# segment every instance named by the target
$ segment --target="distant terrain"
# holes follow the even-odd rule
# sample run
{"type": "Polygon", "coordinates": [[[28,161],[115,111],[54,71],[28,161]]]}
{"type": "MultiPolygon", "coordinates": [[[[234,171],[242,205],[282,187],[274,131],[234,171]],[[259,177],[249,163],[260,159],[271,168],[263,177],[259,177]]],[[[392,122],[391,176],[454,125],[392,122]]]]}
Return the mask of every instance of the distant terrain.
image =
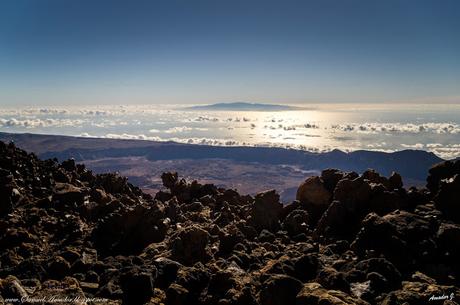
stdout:
{"type": "Polygon", "coordinates": [[[233,103],[219,103],[207,105],[201,105],[184,108],[187,110],[208,110],[213,111],[211,110],[222,111],[281,111],[300,110],[304,110],[308,108],[290,106],[286,105],[266,104],[257,103],[241,102],[235,102],[233,103]]]}
{"type": "Polygon", "coordinates": [[[267,189],[275,189],[280,193],[282,200],[286,202],[294,199],[297,187],[307,177],[313,175],[326,168],[338,168],[345,171],[355,171],[361,173],[370,167],[387,176],[393,171],[400,173],[405,179],[405,185],[424,185],[427,172],[431,165],[444,161],[432,153],[416,150],[407,150],[391,153],[368,151],[358,151],[347,153],[337,150],[325,153],[314,153],[290,149],[258,147],[228,147],[134,140],[89,138],[49,135],[0,133],[0,140],[5,142],[14,141],[18,147],[34,152],[41,158],[56,158],[61,161],[71,158],[83,163],[97,173],[112,171],[118,171],[132,182],[151,194],[162,188],[160,176],[164,171],[177,171],[181,177],[198,179],[202,183],[213,183],[219,186],[230,188],[236,188],[242,193],[254,194],[267,189]]]}

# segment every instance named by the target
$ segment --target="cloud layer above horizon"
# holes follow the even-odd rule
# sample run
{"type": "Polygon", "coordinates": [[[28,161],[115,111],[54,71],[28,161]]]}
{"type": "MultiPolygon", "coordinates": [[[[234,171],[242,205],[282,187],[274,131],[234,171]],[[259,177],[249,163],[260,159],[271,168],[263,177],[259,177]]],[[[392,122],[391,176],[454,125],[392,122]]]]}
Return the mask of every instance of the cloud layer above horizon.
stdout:
{"type": "Polygon", "coordinates": [[[371,107],[358,112],[354,109],[319,106],[310,110],[295,111],[265,112],[210,111],[206,112],[185,111],[170,107],[130,106],[57,107],[37,108],[0,108],[0,132],[23,132],[79,136],[161,141],[174,141],[183,143],[231,146],[263,146],[292,148],[315,152],[329,151],[337,148],[345,151],[362,150],[395,151],[405,149],[421,149],[433,152],[444,158],[460,157],[460,105],[451,105],[446,108],[423,107],[414,112],[414,105],[398,109],[401,119],[391,111],[393,105],[387,105],[388,109],[371,107]]]}

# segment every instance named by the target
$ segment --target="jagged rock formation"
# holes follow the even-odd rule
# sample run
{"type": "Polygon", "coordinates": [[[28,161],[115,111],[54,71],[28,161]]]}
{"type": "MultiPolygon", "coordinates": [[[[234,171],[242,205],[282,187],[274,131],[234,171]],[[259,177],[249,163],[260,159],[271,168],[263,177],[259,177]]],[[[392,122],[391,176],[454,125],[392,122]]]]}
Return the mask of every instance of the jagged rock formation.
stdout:
{"type": "Polygon", "coordinates": [[[68,304],[66,298],[77,304],[225,304],[271,305],[284,304],[456,304],[460,298],[460,213],[460,162],[447,162],[436,166],[429,172],[428,189],[405,189],[398,173],[386,178],[371,170],[360,175],[330,169],[302,183],[297,193],[298,200],[283,207],[275,191],[262,192],[254,197],[241,195],[236,192],[180,179],[176,173],[166,173],[161,176],[166,189],[151,197],[116,174],[94,175],[82,165],[70,160],[60,163],[55,160],[42,161],[10,144],[0,143],[0,286],[0,304],[22,299],[25,303],[42,298],[44,304],[68,304]]]}

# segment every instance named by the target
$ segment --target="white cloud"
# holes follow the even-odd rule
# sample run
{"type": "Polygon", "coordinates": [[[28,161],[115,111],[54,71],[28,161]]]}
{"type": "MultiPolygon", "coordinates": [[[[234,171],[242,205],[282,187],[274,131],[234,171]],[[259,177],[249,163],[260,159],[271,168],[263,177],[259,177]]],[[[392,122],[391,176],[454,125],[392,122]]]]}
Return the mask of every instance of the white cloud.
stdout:
{"type": "Polygon", "coordinates": [[[386,142],[378,142],[380,143],[376,143],[366,144],[367,148],[375,149],[380,148],[382,148],[388,145],[387,144],[386,142]]]}
{"type": "Polygon", "coordinates": [[[442,158],[447,159],[453,159],[459,157],[460,153],[460,144],[450,144],[438,146],[439,143],[435,143],[434,142],[435,146],[430,145],[430,148],[427,144],[427,150],[434,153],[442,158]]]}
{"type": "Polygon", "coordinates": [[[425,147],[430,148],[439,148],[444,146],[440,143],[429,143],[425,145],[427,146],[425,147]]]}
{"type": "Polygon", "coordinates": [[[44,114],[64,114],[68,113],[68,111],[64,109],[53,109],[47,108],[43,108],[39,110],[39,113],[44,114]]]}
{"type": "Polygon", "coordinates": [[[127,133],[119,134],[110,133],[103,136],[104,138],[117,139],[123,139],[142,140],[159,141],[163,140],[161,138],[157,137],[153,137],[147,136],[143,134],[138,135],[128,134],[127,133]]]}
{"type": "Polygon", "coordinates": [[[49,127],[56,127],[75,126],[82,125],[86,121],[79,119],[50,119],[52,118],[40,119],[37,118],[33,119],[20,119],[12,118],[8,119],[0,118],[0,127],[22,127],[26,128],[49,127]]]}
{"type": "Polygon", "coordinates": [[[193,130],[193,128],[185,126],[178,126],[180,127],[176,127],[170,128],[164,131],[166,133],[179,133],[191,131],[193,130]]]}
{"type": "Polygon", "coordinates": [[[204,116],[200,116],[198,117],[197,117],[193,119],[190,120],[198,122],[208,121],[213,122],[218,122],[219,120],[219,119],[215,117],[204,116]]]}
{"type": "Polygon", "coordinates": [[[420,124],[408,123],[381,123],[373,122],[371,123],[364,123],[360,124],[356,123],[340,124],[332,125],[331,128],[337,130],[347,132],[368,133],[366,134],[381,133],[420,133],[427,132],[425,133],[448,134],[460,134],[460,125],[455,123],[424,123],[420,124]]]}
{"type": "Polygon", "coordinates": [[[158,133],[162,132],[170,134],[177,133],[181,133],[193,131],[206,131],[210,130],[208,128],[200,127],[195,127],[181,126],[177,126],[179,127],[174,127],[164,130],[151,129],[149,132],[156,133],[158,133]]]}
{"type": "Polygon", "coordinates": [[[287,131],[302,129],[318,129],[321,127],[317,124],[313,123],[307,123],[303,124],[295,124],[287,125],[283,124],[271,125],[265,125],[264,128],[267,129],[275,130],[280,129],[287,131]]]}
{"type": "Polygon", "coordinates": [[[105,116],[111,114],[111,112],[106,110],[81,110],[81,114],[85,115],[100,116],[105,116]]]}
{"type": "Polygon", "coordinates": [[[424,144],[420,143],[415,143],[417,144],[401,144],[401,146],[405,148],[416,149],[422,149],[424,148],[424,144]]]}

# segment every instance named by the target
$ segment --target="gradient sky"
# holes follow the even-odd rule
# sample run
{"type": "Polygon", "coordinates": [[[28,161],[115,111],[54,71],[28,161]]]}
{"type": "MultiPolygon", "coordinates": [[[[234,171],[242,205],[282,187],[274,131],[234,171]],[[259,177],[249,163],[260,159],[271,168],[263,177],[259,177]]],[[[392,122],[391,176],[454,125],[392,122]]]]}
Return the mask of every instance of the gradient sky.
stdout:
{"type": "Polygon", "coordinates": [[[0,4],[0,105],[21,104],[28,105],[138,103],[207,103],[227,101],[248,101],[277,103],[410,101],[425,102],[460,101],[460,0],[425,0],[375,1],[366,0],[270,1],[173,0],[161,1],[71,0],[2,0],[0,4]]]}

